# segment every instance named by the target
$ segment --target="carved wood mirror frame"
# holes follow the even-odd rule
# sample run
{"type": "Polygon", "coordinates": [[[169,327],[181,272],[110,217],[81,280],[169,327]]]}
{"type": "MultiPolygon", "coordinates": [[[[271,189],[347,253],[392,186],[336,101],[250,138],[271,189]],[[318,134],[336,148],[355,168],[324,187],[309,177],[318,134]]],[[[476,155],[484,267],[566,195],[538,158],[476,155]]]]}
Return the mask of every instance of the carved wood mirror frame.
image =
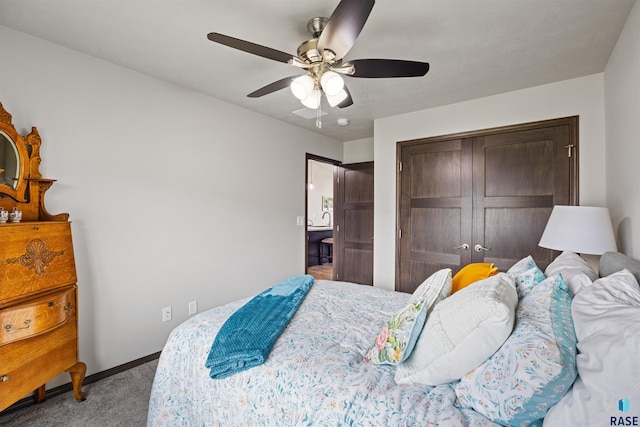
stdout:
{"type": "Polygon", "coordinates": [[[31,132],[24,137],[19,134],[12,123],[12,117],[0,103],[0,131],[10,138],[17,149],[18,155],[19,173],[17,177],[17,184],[14,188],[0,183],[0,207],[10,211],[15,207],[22,212],[22,221],[40,221],[59,220],[64,221],[68,220],[69,215],[65,213],[54,215],[48,213],[44,205],[44,194],[51,186],[55,180],[43,178],[39,170],[41,159],[40,155],[41,139],[36,127],[32,127],[31,132]]]}

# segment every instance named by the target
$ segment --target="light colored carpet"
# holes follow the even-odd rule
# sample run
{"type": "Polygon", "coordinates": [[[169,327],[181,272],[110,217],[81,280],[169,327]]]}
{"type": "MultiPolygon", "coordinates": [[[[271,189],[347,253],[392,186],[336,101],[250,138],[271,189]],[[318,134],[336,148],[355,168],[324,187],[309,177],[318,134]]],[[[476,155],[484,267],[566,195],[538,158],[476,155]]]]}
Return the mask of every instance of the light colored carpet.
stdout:
{"type": "Polygon", "coordinates": [[[34,405],[0,416],[0,426],[13,427],[115,427],[124,426],[129,427],[146,426],[148,404],[153,380],[158,361],[157,359],[128,370],[84,386],[83,390],[87,393],[86,401],[82,402],[76,401],[71,391],[51,398],[47,398],[44,402],[34,405]]]}

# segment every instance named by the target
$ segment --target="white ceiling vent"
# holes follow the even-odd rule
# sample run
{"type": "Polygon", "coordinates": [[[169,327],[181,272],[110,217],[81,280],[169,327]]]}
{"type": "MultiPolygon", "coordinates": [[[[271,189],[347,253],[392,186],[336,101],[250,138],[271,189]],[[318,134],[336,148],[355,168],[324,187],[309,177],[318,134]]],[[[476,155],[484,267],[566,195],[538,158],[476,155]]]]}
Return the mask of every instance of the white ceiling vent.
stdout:
{"type": "MultiPolygon", "coordinates": [[[[318,116],[318,111],[313,109],[304,108],[302,109],[291,112],[294,114],[298,116],[302,117],[306,119],[316,119],[318,116]]],[[[322,116],[328,115],[328,113],[322,110],[321,115],[322,116]]]]}

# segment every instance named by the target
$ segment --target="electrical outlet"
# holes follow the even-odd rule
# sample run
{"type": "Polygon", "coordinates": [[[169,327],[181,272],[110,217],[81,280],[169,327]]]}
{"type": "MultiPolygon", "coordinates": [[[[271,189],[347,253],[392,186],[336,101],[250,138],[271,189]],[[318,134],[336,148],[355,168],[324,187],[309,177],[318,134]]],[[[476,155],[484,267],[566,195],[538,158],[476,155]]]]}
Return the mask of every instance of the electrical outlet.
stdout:
{"type": "Polygon", "coordinates": [[[171,306],[167,306],[169,307],[164,307],[162,310],[162,321],[165,322],[170,321],[172,318],[172,310],[171,306]]]}
{"type": "Polygon", "coordinates": [[[194,300],[194,301],[189,302],[188,307],[189,316],[197,313],[197,301],[194,300]]]}

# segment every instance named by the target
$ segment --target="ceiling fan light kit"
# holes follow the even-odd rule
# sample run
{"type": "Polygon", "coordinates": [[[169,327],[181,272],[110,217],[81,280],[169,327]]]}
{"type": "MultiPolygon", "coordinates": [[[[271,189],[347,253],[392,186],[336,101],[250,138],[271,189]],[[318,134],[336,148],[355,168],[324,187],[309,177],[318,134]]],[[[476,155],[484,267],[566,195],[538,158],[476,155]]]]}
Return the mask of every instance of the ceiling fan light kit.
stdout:
{"type": "MultiPolygon", "coordinates": [[[[306,25],[313,38],[300,44],[296,56],[254,43],[217,33],[208,33],[208,39],[217,43],[272,60],[285,63],[306,71],[302,76],[285,77],[247,95],[252,98],[264,96],[289,86],[296,99],[300,100],[305,107],[312,109],[320,109],[323,92],[330,107],[346,108],[354,103],[341,75],[359,78],[375,78],[418,77],[423,76],[429,71],[429,64],[425,62],[384,59],[367,59],[353,60],[343,63],[342,59],[351,49],[365,24],[374,5],[375,0],[341,0],[329,18],[319,17],[311,19],[306,25]]],[[[319,112],[317,126],[321,127],[319,112]]]]}

